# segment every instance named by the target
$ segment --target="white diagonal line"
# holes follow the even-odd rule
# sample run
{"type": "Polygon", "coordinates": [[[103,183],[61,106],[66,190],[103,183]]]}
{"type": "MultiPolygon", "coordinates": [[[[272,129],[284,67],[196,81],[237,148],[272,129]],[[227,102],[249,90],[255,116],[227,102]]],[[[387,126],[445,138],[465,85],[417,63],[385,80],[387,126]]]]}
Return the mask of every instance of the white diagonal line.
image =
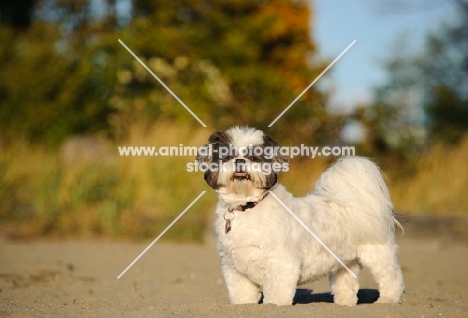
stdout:
{"type": "Polygon", "coordinates": [[[192,205],[196,203],[200,198],[200,197],[206,193],[206,191],[204,191],[188,206],[187,206],[185,210],[179,214],[179,215],[156,239],[142,252],[139,255],[119,276],[117,278],[118,280],[122,276],[149,250],[169,229],[176,222],[192,207],[192,205]]]}
{"type": "Polygon", "coordinates": [[[297,98],[290,103],[276,119],[272,121],[268,127],[272,127],[275,122],[288,111],[299,98],[318,81],[335,63],[355,44],[356,40],[353,40],[343,52],[336,58],[335,59],[314,81],[305,89],[303,91],[297,98]]]}
{"type": "Polygon", "coordinates": [[[194,118],[198,120],[198,121],[202,126],[206,128],[207,126],[203,123],[205,122],[201,121],[189,107],[185,105],[185,103],[175,95],[169,87],[165,85],[163,81],[161,80],[136,56],[119,38],[118,42],[127,49],[127,50],[144,68],[154,77],[155,77],[158,82],[176,99],[194,118]]]}
{"type": "Polygon", "coordinates": [[[357,278],[356,274],[351,271],[331,250],[324,244],[322,240],[311,231],[289,208],[271,191],[268,192],[287,210],[304,228],[317,240],[317,242],[326,250],[344,267],[353,277],[357,279],[357,278]]]}

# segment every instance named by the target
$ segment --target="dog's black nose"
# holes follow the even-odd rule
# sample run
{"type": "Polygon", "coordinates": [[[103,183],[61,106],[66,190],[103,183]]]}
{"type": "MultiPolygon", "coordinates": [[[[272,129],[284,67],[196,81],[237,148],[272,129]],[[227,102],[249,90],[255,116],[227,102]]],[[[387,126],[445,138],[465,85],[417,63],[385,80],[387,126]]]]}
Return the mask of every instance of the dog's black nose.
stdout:
{"type": "Polygon", "coordinates": [[[245,172],[245,160],[243,159],[235,159],[235,171],[238,172],[245,172]]]}
{"type": "Polygon", "coordinates": [[[235,163],[238,164],[245,164],[245,160],[243,159],[235,159],[235,163]]]}

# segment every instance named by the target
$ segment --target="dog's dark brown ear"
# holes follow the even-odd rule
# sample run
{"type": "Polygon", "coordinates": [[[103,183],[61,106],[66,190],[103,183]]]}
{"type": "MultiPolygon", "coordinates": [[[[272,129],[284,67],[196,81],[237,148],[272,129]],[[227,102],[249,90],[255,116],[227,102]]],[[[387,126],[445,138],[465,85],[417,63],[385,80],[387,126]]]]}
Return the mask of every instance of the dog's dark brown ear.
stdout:
{"type": "Polygon", "coordinates": [[[196,160],[200,163],[204,162],[209,163],[213,160],[213,149],[217,149],[217,146],[222,145],[226,145],[231,143],[230,137],[224,132],[216,131],[208,138],[208,143],[198,149],[196,160]]]}
{"type": "Polygon", "coordinates": [[[272,138],[268,135],[264,133],[263,137],[263,141],[264,147],[269,147],[275,149],[274,153],[275,153],[273,157],[272,158],[272,162],[284,163],[288,163],[289,162],[288,158],[280,154],[279,153],[279,147],[280,149],[279,143],[272,138]]]}
{"type": "Polygon", "coordinates": [[[210,163],[212,159],[212,149],[210,145],[211,144],[205,144],[205,145],[199,148],[198,148],[197,152],[196,161],[198,161],[198,163],[210,163]]]}
{"type": "Polygon", "coordinates": [[[210,136],[208,141],[209,141],[210,144],[219,144],[226,145],[231,143],[232,141],[230,137],[225,132],[217,131],[210,136]]]}

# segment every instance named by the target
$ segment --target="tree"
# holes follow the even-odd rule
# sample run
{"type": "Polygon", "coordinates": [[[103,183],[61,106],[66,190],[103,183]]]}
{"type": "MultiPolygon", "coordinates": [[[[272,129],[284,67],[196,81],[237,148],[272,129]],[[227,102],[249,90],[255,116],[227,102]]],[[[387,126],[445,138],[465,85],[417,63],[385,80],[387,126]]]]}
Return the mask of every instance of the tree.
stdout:
{"type": "Polygon", "coordinates": [[[375,88],[373,102],[365,112],[359,110],[355,115],[361,119],[368,131],[370,140],[379,140],[379,149],[397,149],[406,154],[424,144],[429,139],[452,143],[458,141],[468,130],[468,1],[464,0],[455,1],[459,9],[457,18],[443,25],[438,32],[427,35],[425,48],[423,52],[412,52],[404,49],[410,47],[406,39],[402,39],[394,46],[398,48],[386,62],[384,66],[387,71],[387,80],[385,84],[375,88]]]}
{"type": "Polygon", "coordinates": [[[429,36],[424,65],[424,71],[428,90],[427,95],[427,111],[431,135],[435,138],[450,142],[457,142],[468,130],[468,0],[457,0],[456,3],[459,9],[457,19],[445,26],[437,33],[429,36]]]}
{"type": "Polygon", "coordinates": [[[32,20],[32,16],[36,0],[17,0],[15,1],[0,1],[0,24],[5,25],[12,28],[17,30],[21,29],[25,29],[30,27],[32,20]]]}
{"type": "Polygon", "coordinates": [[[77,11],[86,9],[89,1],[62,1],[46,0],[34,8],[32,25],[18,34],[15,28],[5,26],[0,28],[1,37],[4,42],[0,49],[0,98],[2,102],[0,109],[0,133],[4,140],[13,140],[18,137],[24,137],[36,141],[45,141],[56,144],[61,142],[67,135],[110,130],[106,120],[112,110],[108,106],[107,97],[115,79],[112,60],[105,53],[108,43],[108,35],[114,40],[116,36],[105,32],[102,27],[103,21],[73,18],[72,15],[81,16],[77,11]]]}
{"type": "MultiPolygon", "coordinates": [[[[305,2],[288,0],[256,1],[249,0],[195,1],[182,0],[169,3],[140,0],[134,2],[134,18],[128,31],[122,39],[147,59],[156,57],[164,59],[166,64],[173,65],[177,57],[187,57],[191,66],[205,60],[217,70],[221,76],[219,91],[223,91],[228,95],[221,102],[210,97],[208,92],[187,74],[174,81],[174,86],[183,81],[185,86],[194,87],[183,99],[193,107],[195,112],[218,129],[225,129],[232,125],[247,124],[266,129],[268,124],[314,79],[323,68],[323,63],[315,60],[316,48],[311,39],[310,28],[311,11],[305,2]],[[144,32],[149,35],[143,42],[141,36],[144,32]]],[[[301,136],[311,140],[316,140],[326,135],[330,136],[333,129],[324,129],[333,126],[324,108],[325,96],[312,88],[303,99],[296,104],[294,109],[287,113],[279,124],[274,126],[273,130],[286,136],[292,136],[291,131],[301,131],[301,136]]],[[[184,117],[185,111],[179,107],[166,108],[162,115],[184,117]]],[[[153,103],[147,103],[150,108],[156,108],[153,103]]],[[[157,112],[152,113],[159,116],[157,112]]]]}
{"type": "MultiPolygon", "coordinates": [[[[0,29],[5,44],[0,50],[0,96],[2,103],[0,122],[3,137],[22,134],[31,139],[59,142],[68,135],[99,131],[115,134],[130,124],[144,123],[150,125],[161,117],[195,126],[199,125],[154,79],[140,71],[133,58],[118,44],[117,39],[122,39],[136,54],[161,71],[160,76],[212,129],[224,129],[230,126],[246,124],[266,129],[268,124],[323,70],[325,62],[316,60],[316,49],[310,33],[311,11],[306,1],[278,0],[263,1],[251,0],[188,0],[166,1],[135,0],[131,2],[129,21],[121,24],[116,1],[62,0],[44,0],[33,10],[31,27],[18,37],[12,35],[10,27],[0,29]],[[102,9],[93,11],[92,6],[101,3],[102,9]]],[[[325,111],[326,96],[313,88],[268,132],[291,137],[299,136],[302,141],[330,140],[338,135],[340,125],[325,111]]]]}

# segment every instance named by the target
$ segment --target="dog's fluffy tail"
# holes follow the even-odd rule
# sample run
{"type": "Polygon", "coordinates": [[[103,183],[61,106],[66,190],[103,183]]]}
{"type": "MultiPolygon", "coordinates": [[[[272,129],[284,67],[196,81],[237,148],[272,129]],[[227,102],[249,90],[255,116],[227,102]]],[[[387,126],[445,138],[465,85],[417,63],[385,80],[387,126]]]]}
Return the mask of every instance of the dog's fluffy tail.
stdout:
{"type": "Polygon", "coordinates": [[[365,158],[359,157],[344,157],[322,174],[316,185],[314,194],[325,198],[341,207],[340,211],[348,222],[360,222],[355,225],[362,229],[366,229],[371,232],[389,233],[389,226],[393,232],[395,225],[402,229],[401,225],[395,218],[393,211],[393,205],[390,198],[389,192],[381,173],[380,169],[371,161],[365,158]]]}

